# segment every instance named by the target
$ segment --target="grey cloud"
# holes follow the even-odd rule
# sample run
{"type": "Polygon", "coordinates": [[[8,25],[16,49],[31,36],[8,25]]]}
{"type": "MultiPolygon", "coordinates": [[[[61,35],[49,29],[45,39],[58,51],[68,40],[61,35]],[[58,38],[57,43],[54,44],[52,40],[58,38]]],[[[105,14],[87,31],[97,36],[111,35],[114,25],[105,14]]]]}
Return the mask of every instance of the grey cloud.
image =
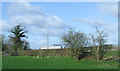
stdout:
{"type": "Polygon", "coordinates": [[[78,22],[84,23],[89,25],[90,26],[95,27],[99,26],[100,27],[105,25],[108,24],[107,22],[102,19],[96,18],[83,18],[81,19],[73,19],[73,21],[78,22]]]}
{"type": "Polygon", "coordinates": [[[41,11],[43,10],[42,7],[36,6],[32,6],[27,2],[16,2],[14,3],[10,3],[8,8],[8,12],[10,15],[14,15],[19,13],[26,14],[24,13],[29,14],[35,14],[46,15],[41,11]]]}
{"type": "Polygon", "coordinates": [[[86,18],[78,19],[74,19],[72,20],[79,23],[83,23],[88,25],[93,28],[98,27],[100,27],[109,32],[114,33],[112,32],[117,32],[118,30],[118,24],[116,23],[111,23],[107,21],[103,20],[105,19],[98,18],[94,18],[90,17],[92,18],[86,18]]]}
{"type": "Polygon", "coordinates": [[[49,34],[52,36],[60,35],[60,34],[56,32],[62,32],[59,30],[63,30],[67,28],[70,28],[70,26],[62,21],[62,19],[61,19],[57,16],[53,16],[49,14],[45,13],[43,13],[42,8],[37,6],[35,6],[29,5],[31,4],[26,2],[26,3],[21,2],[23,3],[11,3],[9,8],[8,6],[8,11],[10,15],[11,13],[14,14],[9,16],[10,18],[10,19],[9,23],[13,26],[16,24],[21,24],[27,26],[25,27],[29,27],[28,30],[32,30],[30,32],[38,35],[45,35],[45,33],[48,33],[46,30],[42,30],[44,29],[48,29],[48,27],[50,32],[49,34]],[[39,31],[43,33],[40,34],[39,33],[34,31],[33,28],[33,27],[37,29],[39,31]],[[12,13],[16,12],[15,13],[15,14],[12,13]]]}
{"type": "Polygon", "coordinates": [[[13,16],[11,22],[14,23],[23,24],[29,26],[35,26],[41,28],[55,28],[60,29],[69,28],[70,26],[64,23],[59,17],[55,16],[50,16],[46,17],[39,15],[27,15],[23,16],[17,15],[19,16],[13,16]]]}
{"type": "Polygon", "coordinates": [[[118,16],[118,3],[98,3],[97,6],[99,11],[105,14],[112,16],[118,16]]]}

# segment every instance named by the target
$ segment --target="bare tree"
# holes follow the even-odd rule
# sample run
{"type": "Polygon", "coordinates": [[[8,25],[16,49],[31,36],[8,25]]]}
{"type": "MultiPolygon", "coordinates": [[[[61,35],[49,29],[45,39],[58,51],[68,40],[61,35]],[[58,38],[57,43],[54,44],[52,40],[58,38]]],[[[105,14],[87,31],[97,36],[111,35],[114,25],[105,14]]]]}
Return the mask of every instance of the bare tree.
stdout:
{"type": "Polygon", "coordinates": [[[96,58],[97,50],[96,46],[97,44],[96,45],[97,41],[96,43],[97,40],[95,36],[96,35],[90,34],[90,39],[92,40],[91,43],[91,45],[94,47],[91,47],[92,51],[91,50],[92,55],[96,58]]]}
{"type": "Polygon", "coordinates": [[[90,37],[91,35],[92,42],[94,46],[94,51],[95,53],[97,48],[97,54],[96,57],[97,55],[97,59],[99,62],[101,58],[102,59],[105,53],[105,49],[104,45],[106,41],[105,39],[107,36],[106,32],[104,31],[106,30],[101,30],[97,27],[95,28],[96,30],[96,34],[95,35],[91,34],[90,37]],[[96,46],[97,46],[97,47],[96,48],[96,46]]]}

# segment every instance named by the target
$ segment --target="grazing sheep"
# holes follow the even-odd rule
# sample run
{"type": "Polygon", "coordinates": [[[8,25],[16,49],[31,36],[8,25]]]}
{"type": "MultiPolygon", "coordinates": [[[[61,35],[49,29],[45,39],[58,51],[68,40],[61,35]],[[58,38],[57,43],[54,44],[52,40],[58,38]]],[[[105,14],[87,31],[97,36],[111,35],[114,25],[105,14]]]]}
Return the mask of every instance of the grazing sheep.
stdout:
{"type": "Polygon", "coordinates": [[[50,56],[47,56],[47,60],[49,57],[50,56]]]}
{"type": "Polygon", "coordinates": [[[40,56],[35,57],[38,59],[39,57],[40,56]]]}

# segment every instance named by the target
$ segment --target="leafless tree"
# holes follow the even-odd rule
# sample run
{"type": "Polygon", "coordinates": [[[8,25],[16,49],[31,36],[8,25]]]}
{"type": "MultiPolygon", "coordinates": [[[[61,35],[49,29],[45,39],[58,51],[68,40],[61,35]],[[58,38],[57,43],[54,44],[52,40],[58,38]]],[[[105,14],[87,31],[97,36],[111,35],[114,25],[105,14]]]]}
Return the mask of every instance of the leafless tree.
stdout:
{"type": "Polygon", "coordinates": [[[97,32],[93,35],[94,34],[90,34],[90,38],[91,37],[94,48],[93,48],[96,53],[97,50],[97,53],[96,57],[97,55],[97,59],[99,62],[101,58],[102,59],[105,53],[104,49],[105,50],[106,49],[102,46],[105,44],[106,40],[105,39],[107,36],[106,32],[104,31],[106,30],[101,30],[97,27],[95,27],[96,31],[97,32]],[[97,46],[97,47],[96,48],[96,46],[97,46]]]}

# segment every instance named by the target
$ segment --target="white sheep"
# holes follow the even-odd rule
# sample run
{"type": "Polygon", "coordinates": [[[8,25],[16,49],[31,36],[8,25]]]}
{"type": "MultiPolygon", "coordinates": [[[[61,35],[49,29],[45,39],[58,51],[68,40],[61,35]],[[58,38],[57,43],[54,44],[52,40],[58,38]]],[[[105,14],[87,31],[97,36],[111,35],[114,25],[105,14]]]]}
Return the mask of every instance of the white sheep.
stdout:
{"type": "Polygon", "coordinates": [[[39,57],[40,56],[35,57],[38,59],[39,57]]]}

